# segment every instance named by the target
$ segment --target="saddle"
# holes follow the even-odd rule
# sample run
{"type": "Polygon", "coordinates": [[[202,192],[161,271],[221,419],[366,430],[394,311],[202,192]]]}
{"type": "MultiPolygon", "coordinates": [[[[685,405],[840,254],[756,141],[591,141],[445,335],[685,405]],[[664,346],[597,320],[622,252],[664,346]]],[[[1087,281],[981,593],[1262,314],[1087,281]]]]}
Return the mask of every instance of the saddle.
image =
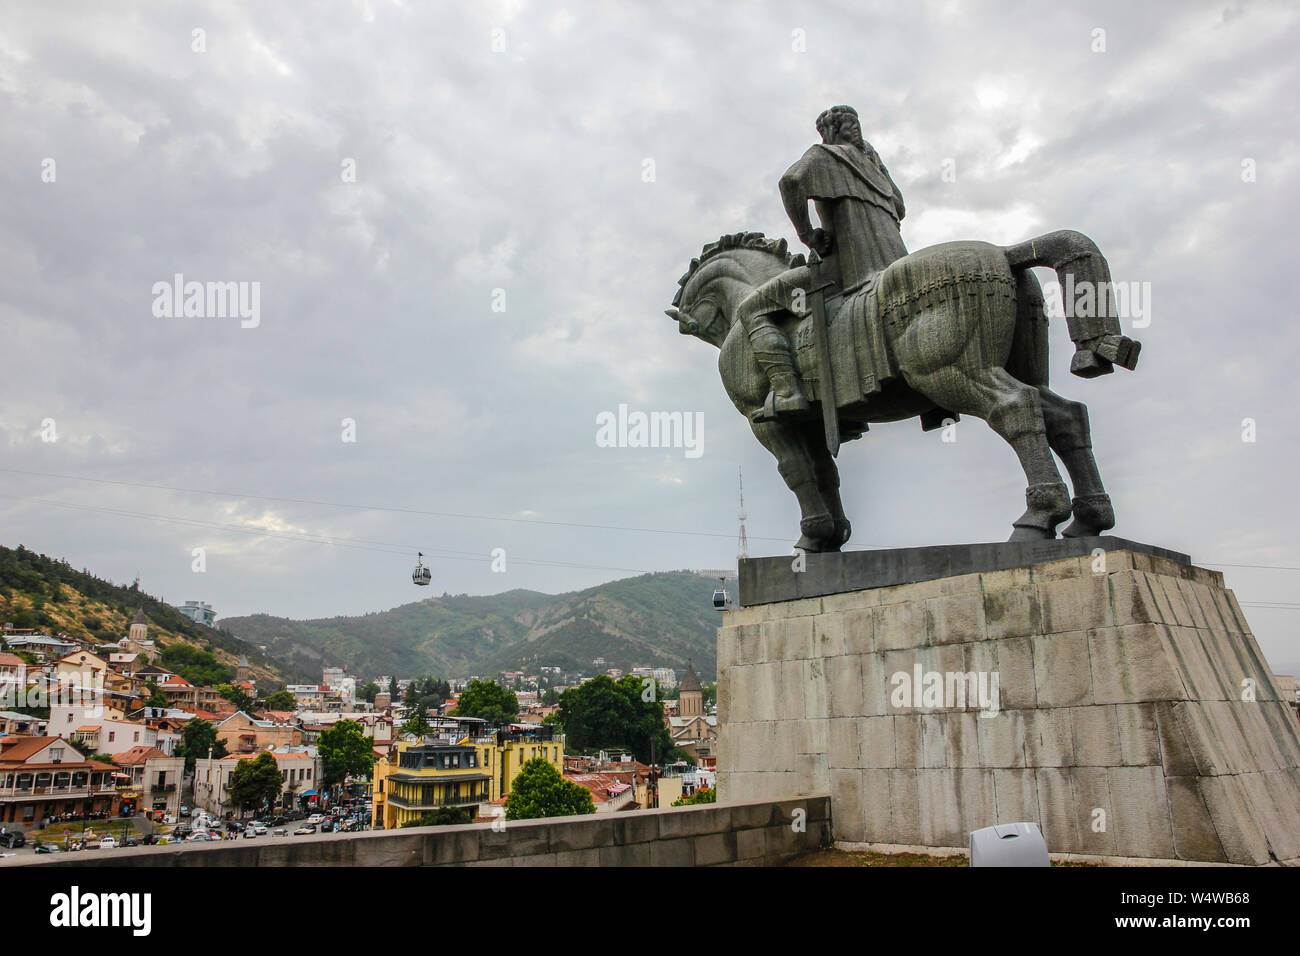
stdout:
{"type": "MultiPolygon", "coordinates": [[[[861,416],[863,405],[899,374],[885,336],[885,317],[879,292],[882,272],[846,292],[830,289],[827,295],[828,338],[832,355],[831,365],[836,406],[845,412],[841,420],[845,439],[858,437],[867,431],[867,423],[861,416]]],[[[797,319],[789,330],[797,368],[810,401],[820,401],[824,390],[820,381],[812,319],[810,315],[797,319]]],[[[957,413],[935,407],[921,414],[922,429],[927,431],[942,427],[946,420],[960,420],[957,413]]]]}

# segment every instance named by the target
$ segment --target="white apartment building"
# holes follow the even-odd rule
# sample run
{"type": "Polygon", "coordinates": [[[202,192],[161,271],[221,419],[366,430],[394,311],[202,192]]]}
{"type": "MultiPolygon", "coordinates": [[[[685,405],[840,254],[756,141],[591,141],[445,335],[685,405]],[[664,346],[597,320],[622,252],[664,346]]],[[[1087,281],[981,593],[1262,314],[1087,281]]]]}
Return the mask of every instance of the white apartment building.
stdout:
{"type": "MultiPolygon", "coordinates": [[[[195,806],[222,818],[228,811],[238,816],[240,808],[233,803],[229,790],[230,777],[241,760],[256,759],[260,754],[233,754],[223,758],[200,758],[196,760],[193,785],[195,806]]],[[[290,746],[262,752],[271,754],[275,759],[284,783],[284,799],[292,799],[318,789],[323,765],[316,748],[308,746],[290,746]]]]}
{"type": "Polygon", "coordinates": [[[92,753],[121,754],[134,747],[156,747],[169,756],[174,754],[178,736],[174,734],[162,734],[143,723],[105,717],[105,708],[94,706],[63,706],[53,705],[47,725],[47,734],[79,742],[92,749],[92,753]]]}

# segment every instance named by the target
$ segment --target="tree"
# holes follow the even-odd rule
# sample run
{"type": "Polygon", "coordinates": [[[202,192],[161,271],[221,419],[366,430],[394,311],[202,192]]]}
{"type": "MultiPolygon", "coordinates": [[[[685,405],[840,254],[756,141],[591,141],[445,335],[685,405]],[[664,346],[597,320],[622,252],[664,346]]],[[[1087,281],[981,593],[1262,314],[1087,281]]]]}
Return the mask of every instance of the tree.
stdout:
{"type": "Polygon", "coordinates": [[[177,755],[185,758],[185,773],[193,772],[195,760],[209,757],[209,750],[215,759],[227,756],[226,743],[217,737],[215,727],[207,721],[195,716],[182,727],[182,741],[176,751],[177,755]]]}
{"type": "Polygon", "coordinates": [[[155,708],[162,708],[167,706],[168,702],[166,697],[152,678],[145,681],[145,687],[150,692],[143,706],[155,708]]]}
{"type": "Polygon", "coordinates": [[[379,685],[372,681],[363,685],[357,693],[358,698],[368,703],[373,704],[380,690],[379,685]]]}
{"type": "Polygon", "coordinates": [[[284,782],[274,756],[269,752],[264,751],[255,758],[240,760],[231,774],[228,786],[232,801],[242,809],[257,808],[276,799],[282,793],[284,782]]]}
{"type": "Polygon", "coordinates": [[[451,695],[451,687],[447,681],[435,679],[430,674],[424,677],[412,680],[407,688],[403,701],[408,707],[415,708],[423,712],[440,707],[451,695]]]}
{"type": "Polygon", "coordinates": [[[317,743],[318,751],[323,763],[323,783],[327,786],[344,782],[348,776],[369,778],[375,759],[372,740],[365,736],[362,726],[357,722],[349,720],[340,720],[329,729],[321,733],[317,743]]]}
{"type": "Polygon", "coordinates": [[[399,735],[405,735],[410,734],[418,737],[422,737],[431,733],[432,728],[423,709],[416,709],[399,728],[399,735]]]}
{"type": "Polygon", "coordinates": [[[676,748],[664,723],[662,703],[647,692],[648,688],[641,678],[629,675],[616,682],[607,676],[600,675],[560,694],[559,724],[565,729],[567,750],[581,752],[597,749],[624,749],[632,752],[638,761],[645,763],[666,761],[676,748]]]}
{"type": "Polygon", "coordinates": [[[559,703],[559,693],[552,687],[546,690],[542,697],[541,702],[543,706],[553,706],[559,703]]]}
{"type": "Polygon", "coordinates": [[[244,690],[227,683],[217,685],[215,689],[222,698],[234,704],[238,710],[249,712],[255,707],[255,701],[244,690]]]}
{"type": "Polygon", "coordinates": [[[468,824],[472,822],[472,814],[469,808],[448,806],[424,813],[420,818],[402,824],[401,828],[468,824]]]}
{"type": "Polygon", "coordinates": [[[508,724],[516,720],[519,712],[519,706],[516,694],[494,682],[473,680],[461,694],[454,712],[455,716],[481,718],[493,724],[500,725],[508,724]]]}
{"type": "Polygon", "coordinates": [[[526,762],[521,769],[505,802],[507,821],[595,813],[594,803],[588,790],[562,777],[552,764],[543,758],[537,757],[526,762]]]}
{"type": "Polygon", "coordinates": [[[265,699],[264,704],[265,709],[276,711],[292,711],[296,709],[297,705],[297,700],[293,694],[287,690],[280,690],[271,694],[265,699]]]}
{"type": "Polygon", "coordinates": [[[716,803],[716,790],[708,788],[698,789],[689,796],[680,798],[672,802],[673,807],[716,803]]]}
{"type": "Polygon", "coordinates": [[[210,651],[194,647],[185,643],[179,642],[165,646],[160,654],[163,666],[178,673],[186,680],[198,686],[213,686],[229,682],[234,676],[232,668],[220,663],[210,651]]]}

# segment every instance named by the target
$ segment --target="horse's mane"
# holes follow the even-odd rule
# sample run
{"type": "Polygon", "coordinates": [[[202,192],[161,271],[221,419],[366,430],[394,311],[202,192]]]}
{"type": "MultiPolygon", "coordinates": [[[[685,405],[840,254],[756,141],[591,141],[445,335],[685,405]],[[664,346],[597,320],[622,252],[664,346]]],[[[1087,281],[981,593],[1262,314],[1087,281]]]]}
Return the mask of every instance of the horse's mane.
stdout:
{"type": "Polygon", "coordinates": [[[742,232],[721,236],[717,241],[706,244],[698,257],[691,260],[688,270],[678,281],[679,288],[672,303],[674,307],[680,306],[685,286],[703,264],[723,251],[740,248],[759,250],[783,259],[788,268],[801,264],[804,259],[803,254],[793,254],[788,251],[788,242],[784,239],[767,238],[762,232],[742,232]]]}

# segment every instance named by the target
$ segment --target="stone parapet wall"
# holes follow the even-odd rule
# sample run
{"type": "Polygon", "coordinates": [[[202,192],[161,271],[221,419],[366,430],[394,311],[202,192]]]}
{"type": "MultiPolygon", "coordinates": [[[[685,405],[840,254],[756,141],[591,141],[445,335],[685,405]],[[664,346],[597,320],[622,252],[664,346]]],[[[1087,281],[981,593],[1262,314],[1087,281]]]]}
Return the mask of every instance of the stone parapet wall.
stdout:
{"type": "Polygon", "coordinates": [[[81,852],[64,855],[10,857],[0,861],[4,865],[80,867],[113,866],[175,867],[206,866],[660,866],[776,865],[830,843],[830,798],[824,794],[801,799],[646,810],[512,822],[499,831],[488,824],[404,829],[353,834],[247,839],[226,842],[81,852]]]}
{"type": "Polygon", "coordinates": [[[719,635],[719,796],[723,801],[779,798],[829,791],[838,842],[964,847],[971,830],[1001,822],[1038,821],[1052,852],[1255,864],[1300,858],[1300,735],[1233,594],[1223,587],[1222,574],[1148,554],[1111,550],[1102,557],[1073,557],[1024,567],[771,604],[726,613],[719,635]],[[912,673],[997,674],[997,714],[981,718],[977,706],[897,706],[891,676],[912,673]]]}

